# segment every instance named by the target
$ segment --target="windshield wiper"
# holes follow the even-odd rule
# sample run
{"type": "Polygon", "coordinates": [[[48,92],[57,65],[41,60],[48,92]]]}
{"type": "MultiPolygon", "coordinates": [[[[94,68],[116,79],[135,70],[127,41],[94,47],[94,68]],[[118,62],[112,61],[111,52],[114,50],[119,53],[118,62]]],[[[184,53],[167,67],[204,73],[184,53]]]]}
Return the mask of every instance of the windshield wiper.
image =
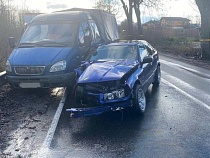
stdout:
{"type": "Polygon", "coordinates": [[[47,47],[50,46],[56,46],[54,47],[58,46],[56,47],[61,46],[68,46],[68,43],[67,42],[63,42],[63,43],[50,40],[42,40],[44,41],[40,41],[33,43],[39,46],[47,47]]]}
{"type": "Polygon", "coordinates": [[[26,42],[24,43],[19,43],[17,47],[20,48],[31,47],[35,47],[37,45],[34,43],[30,43],[26,42]]]}

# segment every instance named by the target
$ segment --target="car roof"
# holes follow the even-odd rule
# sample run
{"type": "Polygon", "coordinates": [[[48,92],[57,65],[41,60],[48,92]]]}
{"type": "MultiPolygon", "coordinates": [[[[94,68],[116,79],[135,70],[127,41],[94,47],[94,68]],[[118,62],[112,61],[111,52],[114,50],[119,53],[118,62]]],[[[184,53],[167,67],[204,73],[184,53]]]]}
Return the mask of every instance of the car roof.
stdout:
{"type": "Polygon", "coordinates": [[[141,45],[139,46],[147,45],[147,42],[143,40],[134,40],[130,41],[121,41],[108,44],[106,45],[109,46],[122,46],[137,45],[141,45]]]}

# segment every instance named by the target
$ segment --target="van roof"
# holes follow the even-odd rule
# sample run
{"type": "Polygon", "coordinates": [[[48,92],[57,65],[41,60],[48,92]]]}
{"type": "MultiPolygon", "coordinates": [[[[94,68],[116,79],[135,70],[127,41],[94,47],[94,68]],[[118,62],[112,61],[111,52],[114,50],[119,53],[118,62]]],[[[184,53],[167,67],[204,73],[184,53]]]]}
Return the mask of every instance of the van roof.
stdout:
{"type": "Polygon", "coordinates": [[[31,22],[32,23],[36,22],[53,21],[78,21],[78,20],[80,21],[88,19],[92,19],[89,13],[88,13],[84,11],[67,11],[65,12],[57,12],[46,14],[42,14],[35,17],[31,22]]]}

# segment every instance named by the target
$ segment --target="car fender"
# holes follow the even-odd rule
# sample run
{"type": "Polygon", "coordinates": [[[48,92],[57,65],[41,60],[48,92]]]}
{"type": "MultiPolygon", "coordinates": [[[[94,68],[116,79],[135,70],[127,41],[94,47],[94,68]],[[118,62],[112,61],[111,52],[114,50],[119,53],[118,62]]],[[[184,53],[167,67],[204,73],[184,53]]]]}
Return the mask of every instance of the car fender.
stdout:
{"type": "Polygon", "coordinates": [[[131,90],[132,91],[136,83],[139,83],[141,86],[142,83],[140,77],[143,70],[144,69],[139,68],[127,79],[126,83],[129,87],[131,90]]]}

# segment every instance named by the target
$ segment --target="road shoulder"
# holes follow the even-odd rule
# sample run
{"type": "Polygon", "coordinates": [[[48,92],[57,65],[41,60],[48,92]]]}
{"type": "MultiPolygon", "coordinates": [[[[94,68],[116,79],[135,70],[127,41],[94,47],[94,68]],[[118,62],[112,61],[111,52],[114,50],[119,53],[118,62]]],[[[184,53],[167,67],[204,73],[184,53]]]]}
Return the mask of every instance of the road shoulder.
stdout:
{"type": "Polygon", "coordinates": [[[160,55],[160,56],[164,56],[175,59],[176,60],[185,62],[192,65],[200,67],[206,69],[210,70],[210,61],[207,61],[199,58],[185,57],[180,55],[176,55],[169,53],[161,51],[159,51],[160,55]]]}

